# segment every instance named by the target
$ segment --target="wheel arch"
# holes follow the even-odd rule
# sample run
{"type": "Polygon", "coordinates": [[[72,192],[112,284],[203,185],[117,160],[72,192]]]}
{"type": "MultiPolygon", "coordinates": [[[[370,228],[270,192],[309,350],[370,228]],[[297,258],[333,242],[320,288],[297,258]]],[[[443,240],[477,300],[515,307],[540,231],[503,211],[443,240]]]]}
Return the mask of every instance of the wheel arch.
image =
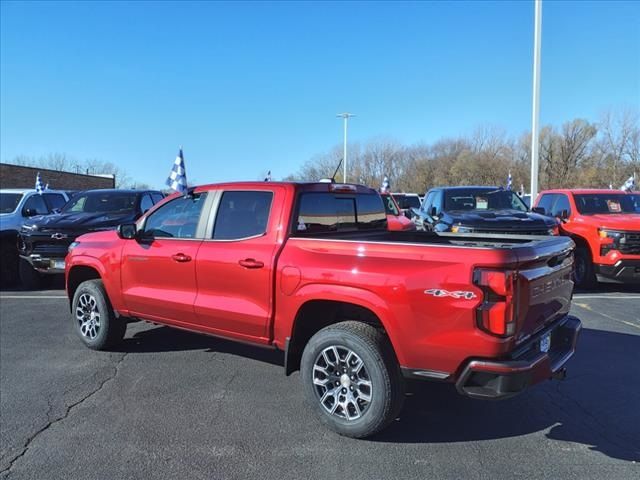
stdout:
{"type": "Polygon", "coordinates": [[[388,337],[394,352],[393,343],[383,320],[383,315],[378,314],[371,306],[351,301],[321,298],[306,300],[297,310],[291,329],[291,336],[286,338],[285,347],[285,374],[289,375],[299,369],[303,350],[310,338],[322,328],[345,321],[355,321],[371,325],[381,331],[388,337]]]}
{"type": "Polygon", "coordinates": [[[99,270],[95,266],[82,264],[72,266],[68,271],[66,277],[66,285],[70,308],[76,291],[80,284],[84,282],[84,281],[98,279],[102,280],[102,276],[99,270]]]}

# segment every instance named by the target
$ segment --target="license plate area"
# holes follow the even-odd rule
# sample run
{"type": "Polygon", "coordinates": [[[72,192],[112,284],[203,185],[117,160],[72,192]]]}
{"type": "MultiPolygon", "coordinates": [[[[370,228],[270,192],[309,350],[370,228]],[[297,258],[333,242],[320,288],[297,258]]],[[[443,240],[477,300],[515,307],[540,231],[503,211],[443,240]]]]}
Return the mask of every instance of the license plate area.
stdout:
{"type": "Polygon", "coordinates": [[[65,269],[65,261],[63,260],[51,260],[50,263],[50,268],[59,269],[65,269]]]}

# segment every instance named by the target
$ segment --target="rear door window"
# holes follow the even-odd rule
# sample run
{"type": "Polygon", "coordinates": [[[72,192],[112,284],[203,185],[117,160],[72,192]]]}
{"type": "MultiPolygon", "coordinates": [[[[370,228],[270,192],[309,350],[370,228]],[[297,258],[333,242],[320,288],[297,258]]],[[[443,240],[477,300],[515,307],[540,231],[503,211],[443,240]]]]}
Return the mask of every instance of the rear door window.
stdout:
{"type": "Polygon", "coordinates": [[[225,191],[222,196],[216,217],[213,233],[213,240],[238,240],[257,236],[266,233],[267,226],[274,192],[268,191],[225,191]]]}

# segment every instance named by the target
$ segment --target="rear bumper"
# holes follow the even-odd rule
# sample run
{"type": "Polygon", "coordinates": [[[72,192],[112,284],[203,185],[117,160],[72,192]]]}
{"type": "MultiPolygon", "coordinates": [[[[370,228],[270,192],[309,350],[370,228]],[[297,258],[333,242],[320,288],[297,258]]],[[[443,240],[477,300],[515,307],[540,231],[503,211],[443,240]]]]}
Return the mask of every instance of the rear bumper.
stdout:
{"type": "Polygon", "coordinates": [[[540,382],[554,377],[563,379],[565,372],[564,365],[574,354],[578,337],[581,329],[581,321],[575,317],[567,316],[539,333],[535,337],[519,348],[510,358],[498,360],[488,359],[473,359],[468,361],[456,383],[457,390],[463,395],[474,398],[489,399],[501,399],[511,397],[540,382]],[[548,352],[542,352],[539,347],[541,338],[547,334],[551,334],[551,344],[548,352]]]}
{"type": "Polygon", "coordinates": [[[620,259],[614,265],[596,264],[594,265],[596,276],[601,279],[623,283],[640,283],[640,259],[620,259]]]}

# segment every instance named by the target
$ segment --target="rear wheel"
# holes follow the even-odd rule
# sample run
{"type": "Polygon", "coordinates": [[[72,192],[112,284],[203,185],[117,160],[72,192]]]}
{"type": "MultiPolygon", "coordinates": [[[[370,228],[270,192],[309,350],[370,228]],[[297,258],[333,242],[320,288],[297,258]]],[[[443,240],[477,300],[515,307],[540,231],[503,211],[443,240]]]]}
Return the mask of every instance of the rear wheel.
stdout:
{"type": "Polygon", "coordinates": [[[126,331],[127,324],[124,318],[117,318],[112,308],[101,280],[87,280],[79,285],[74,295],[72,306],[72,317],[75,331],[86,346],[96,350],[105,350],[111,348],[122,340],[126,331]]]}
{"type": "Polygon", "coordinates": [[[301,377],[306,399],[322,423],[339,434],[356,438],[368,437],[380,431],[396,418],[401,409],[404,398],[404,387],[398,364],[387,337],[380,331],[372,326],[358,322],[348,321],[326,327],[315,334],[309,341],[304,350],[301,362],[301,377]]]}
{"type": "Polygon", "coordinates": [[[574,280],[576,285],[581,288],[592,288],[596,283],[594,267],[589,251],[586,249],[581,247],[576,249],[574,257],[574,280]]]}

